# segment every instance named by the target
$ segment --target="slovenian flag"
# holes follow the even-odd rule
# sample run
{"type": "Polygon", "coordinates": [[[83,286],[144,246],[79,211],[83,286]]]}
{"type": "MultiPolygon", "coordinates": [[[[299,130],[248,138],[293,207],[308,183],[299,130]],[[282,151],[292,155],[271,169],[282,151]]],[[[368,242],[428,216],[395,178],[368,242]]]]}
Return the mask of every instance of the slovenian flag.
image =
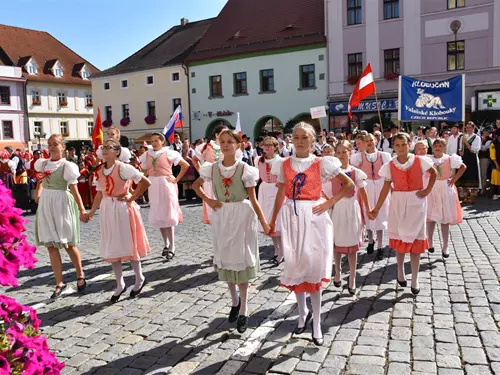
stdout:
{"type": "Polygon", "coordinates": [[[171,118],[165,127],[163,131],[164,134],[170,143],[174,143],[174,130],[178,128],[182,128],[182,119],[183,119],[181,110],[181,106],[179,105],[176,109],[171,118]]]}

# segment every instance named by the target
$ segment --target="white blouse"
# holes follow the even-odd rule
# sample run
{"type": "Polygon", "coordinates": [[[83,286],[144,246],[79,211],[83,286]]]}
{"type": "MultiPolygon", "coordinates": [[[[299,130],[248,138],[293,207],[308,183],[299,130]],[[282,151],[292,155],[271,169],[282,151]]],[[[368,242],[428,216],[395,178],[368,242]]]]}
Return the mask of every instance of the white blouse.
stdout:
{"type": "Polygon", "coordinates": [[[171,149],[167,147],[164,147],[158,151],[152,150],[154,149],[149,149],[148,151],[143,153],[140,157],[139,160],[142,165],[145,165],[147,161],[147,154],[149,154],[152,158],[156,159],[157,158],[161,155],[165,153],[168,160],[176,166],[180,163],[179,162],[183,159],[182,155],[178,152],[171,149]]]}
{"type": "Polygon", "coordinates": [[[363,152],[365,153],[360,153],[352,154],[350,158],[350,163],[354,166],[359,168],[361,166],[363,158],[362,159],[363,154],[365,155],[367,159],[370,163],[374,163],[377,159],[377,158],[380,153],[382,160],[382,164],[389,162],[392,158],[391,154],[387,153],[388,152],[376,151],[378,152],[371,153],[363,152]]]}
{"type": "Polygon", "coordinates": [[[462,157],[456,154],[450,155],[445,154],[440,158],[436,158],[432,155],[430,158],[434,164],[439,166],[440,165],[447,160],[450,159],[450,165],[452,169],[459,169],[463,162],[462,157]]]}
{"type": "MultiPolygon", "coordinates": [[[[341,172],[341,163],[336,157],[330,156],[320,157],[321,181],[325,182],[334,178],[341,172]]],[[[298,173],[301,173],[310,168],[316,156],[311,154],[306,158],[298,158],[296,155],[290,156],[292,169],[298,173]]],[[[283,163],[285,159],[281,159],[273,164],[271,171],[271,174],[276,175],[278,183],[285,183],[285,178],[283,170],[283,163]]]]}
{"type": "MultiPolygon", "coordinates": [[[[130,150],[128,148],[122,147],[121,148],[121,152],[119,158],[118,156],[118,160],[124,163],[128,163],[130,162],[131,154],[130,150]]],[[[99,146],[99,147],[96,152],[97,157],[101,160],[103,159],[102,152],[103,154],[102,146],[99,146]]]]}
{"type": "MultiPolygon", "coordinates": [[[[245,164],[243,169],[242,180],[245,187],[247,188],[256,186],[259,179],[259,172],[258,168],[250,166],[245,164]]],[[[204,181],[211,182],[212,180],[213,167],[214,163],[205,162],[200,168],[200,176],[204,181]]],[[[218,161],[218,165],[221,175],[225,178],[229,178],[234,175],[235,169],[239,163],[236,163],[231,166],[227,167],[222,164],[222,161],[218,161]]]]}
{"type": "Polygon", "coordinates": [[[471,145],[471,151],[474,153],[478,153],[481,149],[481,138],[478,134],[467,135],[468,134],[464,135],[467,141],[468,141],[475,135],[476,137],[474,140],[471,145]]]}
{"type": "MultiPolygon", "coordinates": [[[[367,180],[367,175],[363,172],[361,170],[357,170],[355,173],[355,178],[353,181],[356,187],[359,188],[365,188],[367,185],[366,178],[367,180]]],[[[332,188],[332,184],[327,182],[322,184],[322,190],[325,195],[329,198],[333,197],[332,188]]],[[[352,171],[353,166],[350,166],[346,169],[341,169],[341,170],[344,174],[352,171]]]]}
{"type": "MultiPolygon", "coordinates": [[[[413,164],[415,160],[415,156],[419,158],[421,167],[423,173],[432,168],[433,166],[433,162],[430,157],[424,156],[416,156],[413,154],[409,154],[409,158],[407,162],[403,164],[399,163],[396,156],[392,158],[392,160],[397,168],[404,171],[408,170],[413,164]]],[[[392,178],[390,166],[390,162],[384,164],[378,172],[380,176],[385,178],[386,181],[392,181],[392,178]]]]}
{"type": "MultiPolygon", "coordinates": [[[[195,148],[195,155],[202,165],[205,161],[205,156],[203,152],[202,151],[205,147],[206,143],[203,143],[195,148]]],[[[235,155],[237,160],[242,160],[243,156],[241,149],[237,149],[236,151],[236,155],[235,155]]],[[[214,150],[220,150],[220,146],[216,144],[216,142],[212,140],[210,143],[214,150]]]]}
{"type": "Polygon", "coordinates": [[[77,184],[80,174],[78,166],[74,163],[70,162],[63,158],[56,161],[53,161],[49,159],[38,159],[35,163],[34,168],[37,172],[41,172],[50,171],[50,173],[54,173],[56,170],[64,165],[63,179],[71,185],[77,184]],[[45,168],[43,164],[47,161],[45,168]]]}
{"type": "MultiPolygon", "coordinates": [[[[134,167],[128,164],[120,164],[119,176],[124,180],[132,180],[136,184],[140,182],[144,174],[134,167]]],[[[117,164],[115,164],[110,168],[103,168],[103,174],[108,177],[112,172],[117,164]]],[[[97,191],[102,191],[99,183],[95,183],[97,191]]]]}

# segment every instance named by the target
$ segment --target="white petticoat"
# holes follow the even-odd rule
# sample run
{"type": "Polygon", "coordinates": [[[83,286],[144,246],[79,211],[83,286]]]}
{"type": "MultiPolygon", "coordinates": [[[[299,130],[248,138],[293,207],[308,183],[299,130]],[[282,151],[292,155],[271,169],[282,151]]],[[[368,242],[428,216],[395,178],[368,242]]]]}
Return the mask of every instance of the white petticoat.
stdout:
{"type": "Polygon", "coordinates": [[[437,180],[435,183],[431,192],[427,197],[428,202],[427,215],[427,220],[442,224],[456,224],[462,222],[461,208],[458,199],[458,194],[456,186],[448,186],[448,180],[437,180]]]}
{"type": "MultiPolygon", "coordinates": [[[[388,222],[389,209],[391,198],[391,194],[389,193],[381,208],[377,217],[375,220],[368,220],[368,214],[366,211],[366,207],[363,206],[364,215],[366,222],[366,229],[373,231],[383,230],[387,230],[388,222]]],[[[385,181],[383,178],[376,180],[366,180],[367,185],[365,189],[367,193],[368,200],[370,204],[371,209],[375,208],[382,189],[384,185],[385,181]]]]}
{"type": "Polygon", "coordinates": [[[390,239],[395,239],[400,240],[406,243],[412,243],[416,240],[426,240],[426,228],[427,202],[426,198],[420,198],[416,196],[416,191],[409,192],[401,191],[393,191],[391,198],[391,203],[389,213],[388,227],[387,234],[390,239]]]}
{"type": "MultiPolygon", "coordinates": [[[[268,224],[271,220],[274,208],[275,201],[278,190],[275,183],[269,183],[264,181],[259,185],[258,201],[262,209],[265,218],[268,224]]],[[[278,235],[280,231],[280,225],[277,221],[276,231],[278,235]]],[[[263,229],[259,221],[258,223],[258,228],[259,232],[263,232],[263,229]]]]}
{"type": "Polygon", "coordinates": [[[156,228],[165,228],[177,226],[182,216],[178,198],[178,189],[177,184],[169,182],[166,176],[153,176],[148,178],[151,180],[151,185],[149,188],[149,193],[150,207],[148,221],[149,226],[156,228]]]}
{"type": "Polygon", "coordinates": [[[242,271],[249,267],[255,267],[257,256],[259,250],[258,245],[257,216],[249,200],[244,200],[243,202],[227,203],[223,203],[223,206],[212,213],[211,218],[211,224],[213,236],[214,260],[214,264],[221,269],[236,271],[242,271]]]}
{"type": "Polygon", "coordinates": [[[334,230],[334,245],[340,247],[346,247],[359,246],[363,239],[363,226],[361,214],[361,209],[357,200],[356,196],[349,198],[345,197],[338,201],[330,212],[334,230]]]}
{"type": "Polygon", "coordinates": [[[329,214],[325,212],[320,215],[314,215],[311,209],[324,201],[296,201],[297,216],[295,214],[293,200],[287,200],[283,205],[277,220],[281,223],[281,236],[285,261],[283,274],[280,280],[283,285],[298,285],[304,282],[317,284],[321,283],[322,279],[330,279],[332,272],[334,227],[329,214]]]}

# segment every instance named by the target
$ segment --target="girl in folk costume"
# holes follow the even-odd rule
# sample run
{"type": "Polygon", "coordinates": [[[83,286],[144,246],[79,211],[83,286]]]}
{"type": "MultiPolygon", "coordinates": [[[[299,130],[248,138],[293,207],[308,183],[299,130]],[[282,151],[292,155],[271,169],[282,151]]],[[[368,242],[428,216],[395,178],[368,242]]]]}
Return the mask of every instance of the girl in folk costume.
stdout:
{"type": "Polygon", "coordinates": [[[50,154],[50,159],[39,158],[35,163],[35,169],[43,179],[37,186],[35,199],[38,203],[38,209],[36,215],[36,229],[35,233],[37,246],[46,246],[49,252],[50,260],[56,283],[56,288],[51,298],[58,298],[67,286],[63,281],[62,264],[60,249],[65,249],[70,257],[76,271],[78,292],[84,292],[86,284],[79,251],[77,247],[80,239],[80,219],[84,219],[85,210],[82,200],[77,188],[78,179],[80,174],[77,165],[68,161],[62,157],[65,146],[61,135],[53,134],[48,138],[48,146],[50,154]]]}
{"type": "Polygon", "coordinates": [[[433,236],[436,224],[437,223],[441,224],[442,240],[443,240],[442,253],[443,258],[448,258],[449,226],[461,223],[463,218],[457,190],[455,183],[462,176],[466,169],[466,165],[462,163],[462,159],[458,154],[449,155],[445,154],[446,150],[446,141],[443,139],[436,139],[433,144],[433,155],[431,159],[437,172],[437,179],[435,184],[427,199],[427,232],[429,244],[429,253],[434,253],[433,240],[433,236]],[[453,170],[457,170],[455,174],[453,176],[453,170]]]}
{"type": "Polygon", "coordinates": [[[427,140],[420,140],[416,142],[414,146],[414,151],[413,151],[415,155],[425,157],[427,154],[428,156],[428,145],[427,140]]]}
{"type": "MultiPolygon", "coordinates": [[[[350,270],[349,277],[348,290],[351,295],[356,294],[356,282],[355,282],[357,263],[357,252],[364,239],[362,215],[360,205],[357,199],[359,193],[364,207],[370,212],[370,204],[365,187],[367,176],[363,171],[349,165],[349,160],[352,150],[352,144],[347,141],[342,141],[337,144],[335,152],[336,156],[342,164],[341,171],[354,182],[353,188],[341,199],[336,203],[331,211],[331,216],[335,233],[334,240],[335,279],[334,284],[337,288],[341,286],[341,259],[343,254],[347,255],[350,270]]],[[[323,192],[328,199],[335,196],[343,187],[342,183],[337,179],[332,179],[330,182],[323,185],[323,192]]]]}
{"type": "Polygon", "coordinates": [[[341,170],[341,163],[337,158],[329,156],[318,158],[311,153],[316,137],[314,129],[311,125],[301,122],[294,127],[293,134],[295,152],[293,156],[273,165],[271,173],[277,175],[278,189],[271,224],[271,233],[275,233],[278,222],[281,228],[281,235],[285,261],[283,275],[279,283],[296,294],[299,312],[299,323],[294,333],[298,334],[303,333],[309,320],[313,317],[312,339],[317,346],[324,342],[320,324],[322,283],[330,281],[331,274],[334,227],[328,211],[353,188],[353,183],[341,170]],[[334,178],[343,184],[342,189],[333,197],[326,201],[322,198],[322,182],[326,182],[334,178]],[[306,305],[306,293],[310,293],[313,313],[309,312],[306,305]]]}
{"type": "Polygon", "coordinates": [[[396,155],[391,161],[383,165],[378,174],[386,179],[375,208],[370,213],[370,219],[375,220],[392,187],[391,201],[389,210],[388,227],[389,246],[396,250],[398,273],[397,279],[400,286],[406,287],[407,283],[404,271],[404,261],[406,253],[410,254],[412,274],[411,290],[414,295],[418,294],[420,290],[418,280],[418,275],[420,256],[428,247],[428,242],[426,236],[426,224],[427,206],[426,197],[433,188],[437,174],[428,158],[420,157],[410,153],[411,139],[407,133],[399,133],[394,136],[394,148],[396,155]],[[423,177],[428,170],[430,176],[427,188],[423,188],[424,184],[423,177]]]}
{"type": "Polygon", "coordinates": [[[480,171],[478,154],[481,149],[481,137],[474,133],[475,125],[471,120],[466,125],[466,134],[463,135],[460,150],[461,155],[464,163],[467,167],[467,169],[458,181],[457,185],[459,186],[459,193],[465,203],[474,203],[478,192],[482,186],[480,175],[480,171]]]}
{"type": "Polygon", "coordinates": [[[97,187],[98,191],[91,210],[83,219],[88,222],[94,215],[98,208],[100,208],[100,252],[103,259],[111,264],[117,283],[117,289],[111,298],[111,302],[117,302],[122,294],[127,290],[123,277],[122,262],[130,261],[135,274],[135,284],[130,294],[131,298],[137,296],[142,290],[146,282],[142,269],[140,260],[150,252],[150,248],[138,206],[135,202],[151,184],[151,183],[142,173],[132,166],[118,161],[121,150],[119,142],[115,140],[107,140],[102,148],[102,154],[105,164],[97,171],[97,187]],[[138,184],[137,188],[132,195],[129,191],[132,181],[138,184]]]}
{"type": "Polygon", "coordinates": [[[151,140],[153,148],[142,154],[140,158],[141,167],[147,174],[151,181],[151,186],[149,192],[150,209],[148,222],[151,227],[160,229],[164,242],[164,248],[162,254],[169,261],[173,259],[175,255],[174,228],[182,221],[182,215],[178,199],[178,183],[182,178],[190,166],[182,157],[180,153],[165,146],[166,139],[162,133],[152,133],[151,140]],[[172,167],[179,165],[181,169],[177,177],[173,177],[172,167]]]}
{"type": "MultiPolygon", "coordinates": [[[[219,125],[214,129],[213,136],[213,140],[207,143],[197,146],[195,150],[195,155],[192,159],[195,169],[199,172],[202,164],[206,162],[211,163],[218,162],[222,157],[219,141],[219,137],[222,131],[229,128],[225,125],[219,125]]],[[[210,224],[210,218],[213,211],[207,203],[203,202],[203,212],[202,221],[206,224],[210,224]]],[[[214,199],[213,190],[211,186],[211,182],[205,181],[204,190],[210,199],[214,199]]],[[[235,155],[238,160],[242,160],[242,153],[240,148],[235,155]]]]}
{"type": "MultiPolygon", "coordinates": [[[[121,133],[120,129],[114,126],[112,126],[108,128],[107,132],[107,136],[108,140],[113,139],[119,142],[121,137],[121,133]]],[[[119,146],[121,147],[121,152],[118,160],[124,163],[129,163],[131,156],[130,150],[127,148],[119,146]]],[[[103,160],[103,146],[98,146],[100,147],[96,150],[96,154],[99,160],[103,160]]]]}
{"type": "Polygon", "coordinates": [[[257,218],[262,225],[264,233],[269,234],[270,230],[255,194],[255,188],[259,175],[258,169],[247,165],[236,158],[236,151],[240,148],[241,138],[235,131],[227,129],[221,132],[219,136],[221,151],[224,155],[224,159],[214,163],[204,163],[200,170],[200,177],[195,182],[193,186],[198,196],[214,210],[211,218],[212,226],[214,254],[214,265],[220,281],[226,281],[232,298],[232,306],[229,316],[229,322],[237,321],[237,329],[241,334],[247,329],[248,315],[248,289],[249,281],[255,278],[260,269],[259,262],[259,251],[257,239],[258,233],[257,218]],[[201,186],[207,181],[211,181],[210,186],[213,190],[214,200],[209,195],[201,186]],[[236,286],[239,287],[240,299],[236,286]]]}
{"type": "Polygon", "coordinates": [[[490,158],[494,164],[495,167],[492,170],[491,175],[491,179],[490,181],[493,188],[493,195],[492,199],[496,200],[500,199],[500,127],[494,132],[494,139],[490,147],[490,158]]]}
{"type": "MultiPolygon", "coordinates": [[[[279,142],[273,137],[266,137],[264,140],[264,154],[257,159],[257,165],[262,183],[260,184],[258,200],[261,207],[262,207],[266,220],[270,221],[273,212],[275,199],[278,189],[276,185],[277,183],[277,177],[271,174],[272,166],[277,162],[279,163],[281,159],[277,154],[279,150],[279,142]]],[[[280,229],[276,228],[276,234],[271,237],[276,251],[272,261],[275,266],[278,266],[283,260],[283,251],[281,242],[280,229]]],[[[259,231],[263,232],[263,228],[259,224],[259,231]]]]}
{"type": "MultiPolygon", "coordinates": [[[[365,138],[366,151],[362,153],[358,153],[351,156],[350,160],[352,165],[362,170],[367,176],[366,192],[370,206],[374,208],[384,185],[384,179],[378,174],[384,164],[390,161],[392,157],[389,153],[376,150],[376,139],[374,135],[368,134],[365,138]]],[[[371,255],[374,251],[375,242],[374,237],[374,232],[376,232],[377,240],[377,247],[376,258],[380,260],[384,258],[383,249],[383,233],[387,228],[387,224],[389,211],[390,197],[384,201],[376,220],[370,220],[368,217],[369,210],[363,204],[363,209],[368,238],[368,242],[367,253],[371,255]]]]}

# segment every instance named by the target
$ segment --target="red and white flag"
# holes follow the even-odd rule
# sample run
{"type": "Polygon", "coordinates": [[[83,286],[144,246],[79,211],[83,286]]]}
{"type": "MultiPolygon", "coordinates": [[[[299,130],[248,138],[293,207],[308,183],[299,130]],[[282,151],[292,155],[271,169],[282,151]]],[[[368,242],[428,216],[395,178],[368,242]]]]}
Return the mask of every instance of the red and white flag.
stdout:
{"type": "Polygon", "coordinates": [[[376,91],[372,70],[370,62],[368,64],[363,73],[359,79],[353,91],[349,100],[348,107],[349,117],[352,118],[352,108],[359,106],[360,102],[371,95],[375,93],[376,91]]]}

